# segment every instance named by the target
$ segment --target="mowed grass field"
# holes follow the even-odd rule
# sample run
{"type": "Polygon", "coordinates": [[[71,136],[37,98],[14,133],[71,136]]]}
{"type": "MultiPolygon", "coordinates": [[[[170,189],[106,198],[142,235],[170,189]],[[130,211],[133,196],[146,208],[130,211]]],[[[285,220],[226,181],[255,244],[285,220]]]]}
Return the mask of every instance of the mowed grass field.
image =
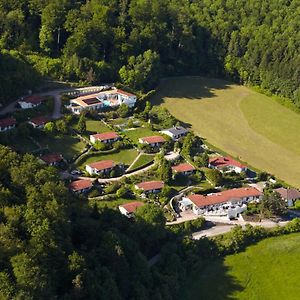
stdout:
{"type": "Polygon", "coordinates": [[[246,87],[238,85],[222,80],[198,77],[180,77],[163,80],[157,92],[152,99],[152,104],[163,104],[175,117],[191,126],[195,133],[204,138],[210,143],[245,162],[257,169],[264,170],[277,176],[290,184],[300,188],[300,140],[299,136],[300,126],[300,114],[288,109],[269,97],[254,91],[246,87]]]}
{"type": "Polygon", "coordinates": [[[200,299],[213,300],[235,299],[244,300],[294,300],[299,299],[300,291],[300,287],[299,283],[300,279],[299,265],[300,259],[300,233],[279,237],[269,238],[249,247],[243,252],[225,257],[223,261],[219,260],[209,263],[199,271],[199,275],[191,276],[183,291],[181,298],[183,300],[196,300],[200,299]]]}

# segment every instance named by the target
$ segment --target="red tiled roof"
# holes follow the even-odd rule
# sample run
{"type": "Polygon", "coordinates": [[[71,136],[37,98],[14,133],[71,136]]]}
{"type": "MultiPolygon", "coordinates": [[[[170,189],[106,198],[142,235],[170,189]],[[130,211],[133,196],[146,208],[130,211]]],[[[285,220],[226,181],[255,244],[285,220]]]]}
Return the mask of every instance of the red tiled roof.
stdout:
{"type": "Polygon", "coordinates": [[[235,160],[229,157],[214,157],[209,159],[209,164],[215,167],[220,168],[226,167],[229,166],[233,166],[241,168],[246,168],[246,166],[235,160]]]}
{"type": "Polygon", "coordinates": [[[297,190],[293,188],[289,188],[287,189],[282,187],[274,190],[274,191],[279,193],[283,199],[288,199],[286,200],[292,199],[290,200],[296,199],[300,199],[300,192],[297,190]]]}
{"type": "Polygon", "coordinates": [[[264,194],[263,193],[252,187],[249,187],[245,188],[241,188],[233,189],[214,194],[206,195],[193,194],[188,196],[187,198],[191,200],[195,205],[199,207],[216,204],[223,203],[227,202],[232,199],[241,199],[245,197],[252,197],[250,196],[256,197],[261,196],[264,194]]]}
{"type": "Polygon", "coordinates": [[[30,118],[30,122],[38,126],[43,125],[50,121],[51,119],[49,117],[41,116],[37,116],[39,117],[35,117],[31,119],[30,118]]]}
{"type": "Polygon", "coordinates": [[[123,207],[128,213],[132,213],[136,211],[138,207],[140,207],[144,205],[144,203],[139,201],[134,201],[136,202],[132,202],[121,205],[118,207],[123,207]]]}
{"type": "Polygon", "coordinates": [[[166,141],[162,136],[148,136],[150,137],[145,137],[141,138],[142,141],[149,144],[158,143],[162,143],[166,141]]]}
{"type": "Polygon", "coordinates": [[[107,132],[105,133],[100,133],[92,135],[96,140],[104,141],[107,140],[119,138],[119,135],[115,132],[107,132]]]}
{"type": "Polygon", "coordinates": [[[32,95],[24,97],[22,101],[27,103],[38,104],[42,102],[43,101],[43,97],[36,95],[32,95]]]}
{"type": "Polygon", "coordinates": [[[176,166],[173,166],[172,169],[173,171],[178,172],[186,172],[195,170],[195,169],[191,164],[187,163],[183,163],[176,166]]]}
{"type": "Polygon", "coordinates": [[[16,124],[16,120],[14,118],[10,117],[8,118],[0,119],[0,127],[2,128],[14,125],[16,124]]]}
{"type": "Polygon", "coordinates": [[[61,154],[47,154],[40,157],[40,158],[45,162],[48,164],[55,163],[59,162],[63,160],[63,158],[61,154]]]}
{"type": "Polygon", "coordinates": [[[99,171],[107,169],[113,168],[115,165],[113,160],[105,160],[97,162],[96,162],[89,164],[90,167],[95,169],[99,171]]]}
{"type": "Polygon", "coordinates": [[[91,180],[81,179],[83,180],[78,180],[71,182],[71,185],[70,183],[69,188],[73,191],[79,191],[83,189],[86,189],[92,187],[93,183],[91,180]]]}
{"type": "Polygon", "coordinates": [[[137,184],[137,186],[138,188],[143,190],[145,191],[154,190],[158,190],[163,188],[164,184],[164,182],[160,181],[146,181],[148,182],[144,182],[137,184]]]}
{"type": "Polygon", "coordinates": [[[120,89],[118,89],[115,91],[119,94],[122,94],[128,96],[136,96],[134,94],[124,91],[120,89]]]}

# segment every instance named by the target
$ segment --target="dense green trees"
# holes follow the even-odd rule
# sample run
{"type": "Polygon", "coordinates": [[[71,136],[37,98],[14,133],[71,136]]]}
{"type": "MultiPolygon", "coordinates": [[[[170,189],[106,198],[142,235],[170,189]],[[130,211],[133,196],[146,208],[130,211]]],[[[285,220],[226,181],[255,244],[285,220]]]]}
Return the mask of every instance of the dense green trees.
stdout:
{"type": "MultiPolygon", "coordinates": [[[[0,0],[0,49],[17,50],[26,55],[25,64],[30,71],[29,62],[41,74],[62,79],[79,80],[89,83],[100,82],[108,82],[119,79],[137,89],[144,90],[152,88],[160,77],[182,74],[209,74],[215,76],[229,76],[238,81],[258,85],[276,94],[281,94],[292,99],[295,103],[299,104],[299,41],[297,1],[250,1],[242,0],[237,3],[231,0],[222,1],[211,0],[203,1],[163,0],[141,1],[134,0],[122,1],[92,0],[87,2],[66,0],[60,1],[44,1],[30,0],[26,1],[0,0]]],[[[20,76],[20,89],[15,91],[19,94],[22,90],[34,87],[37,83],[32,76],[20,76]]],[[[8,74],[6,69],[1,67],[0,76],[10,82],[23,71],[8,74]]],[[[0,95],[15,96],[1,79],[1,87],[5,91],[0,95]]],[[[0,64],[3,64],[3,57],[0,57],[0,64]]]]}

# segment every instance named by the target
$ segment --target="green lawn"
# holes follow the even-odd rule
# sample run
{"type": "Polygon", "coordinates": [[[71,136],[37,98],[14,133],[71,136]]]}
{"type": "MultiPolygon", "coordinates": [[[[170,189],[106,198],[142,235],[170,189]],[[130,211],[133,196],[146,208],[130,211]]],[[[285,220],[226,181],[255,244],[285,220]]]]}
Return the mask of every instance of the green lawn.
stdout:
{"type": "Polygon", "coordinates": [[[295,186],[300,188],[300,140],[298,134],[300,127],[300,115],[281,105],[273,99],[243,86],[238,85],[222,80],[197,77],[183,77],[164,80],[151,101],[155,104],[163,104],[175,117],[191,126],[195,133],[204,138],[210,143],[258,169],[267,171],[295,186]]]}
{"type": "Polygon", "coordinates": [[[132,166],[130,170],[131,171],[135,170],[136,169],[140,168],[145,165],[153,161],[154,159],[154,155],[152,155],[142,154],[139,158],[132,166]]]}
{"type": "Polygon", "coordinates": [[[97,133],[101,133],[111,131],[111,129],[106,126],[103,122],[96,120],[88,120],[90,119],[86,120],[86,129],[90,134],[97,133]]]}
{"type": "Polygon", "coordinates": [[[109,154],[95,154],[84,159],[82,159],[77,167],[84,168],[86,164],[87,164],[98,161],[105,160],[114,160],[115,163],[122,163],[126,165],[130,165],[134,160],[137,157],[138,153],[135,149],[128,149],[124,150],[121,150],[120,152],[109,154]]]}
{"type": "Polygon", "coordinates": [[[209,263],[199,271],[199,275],[195,275],[191,276],[188,284],[184,287],[181,300],[196,300],[200,299],[213,300],[233,299],[246,300],[279,300],[283,299],[290,300],[294,300],[299,299],[300,289],[299,283],[300,279],[299,265],[300,259],[300,234],[293,234],[285,236],[270,238],[262,241],[256,245],[248,247],[245,252],[225,257],[225,260],[218,260],[209,263]]]}
{"type": "Polygon", "coordinates": [[[140,127],[133,130],[127,130],[122,133],[126,134],[134,143],[138,143],[138,139],[142,137],[144,137],[156,135],[160,135],[159,132],[155,131],[153,131],[150,129],[146,127],[140,127]]]}
{"type": "Polygon", "coordinates": [[[58,153],[63,155],[65,159],[71,159],[76,155],[83,151],[85,147],[85,145],[79,138],[71,136],[64,136],[60,137],[44,137],[40,139],[39,140],[40,143],[42,147],[47,148],[52,152],[58,153]]]}
{"type": "Polygon", "coordinates": [[[96,203],[98,208],[103,208],[118,209],[118,206],[127,203],[137,201],[137,200],[119,199],[117,200],[97,200],[93,202],[96,203]]]}

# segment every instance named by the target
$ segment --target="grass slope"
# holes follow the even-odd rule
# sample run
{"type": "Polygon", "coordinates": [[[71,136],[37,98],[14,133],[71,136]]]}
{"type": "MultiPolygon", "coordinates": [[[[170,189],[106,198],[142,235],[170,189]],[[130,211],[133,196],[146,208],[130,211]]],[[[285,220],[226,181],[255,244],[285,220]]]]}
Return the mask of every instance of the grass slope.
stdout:
{"type": "Polygon", "coordinates": [[[142,154],[138,159],[132,166],[130,169],[130,171],[131,171],[141,168],[145,165],[150,164],[148,163],[153,162],[154,158],[154,155],[142,154]]]}
{"type": "Polygon", "coordinates": [[[270,238],[262,241],[256,245],[248,247],[245,252],[233,255],[227,256],[224,261],[219,260],[211,263],[199,271],[200,275],[191,277],[189,284],[185,288],[181,298],[185,300],[208,299],[241,299],[250,300],[254,299],[261,300],[278,300],[283,299],[290,300],[299,299],[300,288],[299,284],[300,276],[299,268],[300,254],[300,250],[299,246],[300,240],[300,234],[290,234],[292,235],[270,238]]]}
{"type": "Polygon", "coordinates": [[[163,104],[175,117],[191,126],[195,132],[217,147],[261,170],[266,170],[293,185],[300,188],[300,141],[298,135],[300,127],[300,115],[279,104],[271,98],[244,87],[222,80],[197,77],[183,77],[164,80],[152,100],[153,104],[163,104]]]}
{"type": "Polygon", "coordinates": [[[99,161],[104,160],[112,160],[116,163],[122,163],[126,165],[130,165],[134,160],[137,157],[138,153],[135,149],[128,149],[126,150],[121,150],[120,152],[109,154],[97,154],[90,156],[89,155],[86,159],[82,159],[77,167],[79,167],[84,168],[86,164],[88,164],[99,161]]]}

